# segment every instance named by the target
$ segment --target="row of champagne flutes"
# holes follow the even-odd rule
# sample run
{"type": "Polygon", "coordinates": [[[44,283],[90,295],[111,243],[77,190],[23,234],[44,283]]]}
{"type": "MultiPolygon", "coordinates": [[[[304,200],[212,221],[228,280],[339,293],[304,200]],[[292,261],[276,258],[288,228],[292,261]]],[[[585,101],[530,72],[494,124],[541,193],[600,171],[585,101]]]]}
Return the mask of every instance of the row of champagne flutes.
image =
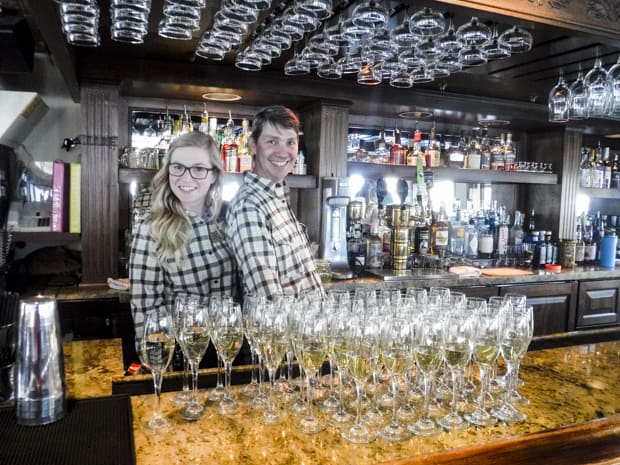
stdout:
{"type": "Polygon", "coordinates": [[[144,332],[139,342],[142,363],[152,371],[157,404],[154,417],[147,422],[147,430],[155,432],[168,429],[170,425],[169,421],[161,415],[159,406],[163,372],[168,368],[175,350],[175,340],[179,345],[191,369],[192,379],[192,394],[185,401],[180,413],[181,417],[189,421],[196,421],[204,415],[205,407],[199,396],[198,389],[198,375],[199,365],[211,340],[225,369],[225,382],[222,395],[218,403],[218,411],[223,414],[237,413],[238,404],[230,392],[232,362],[240,351],[243,340],[243,326],[241,308],[239,304],[226,297],[213,297],[207,302],[202,302],[198,299],[190,297],[177,298],[173,311],[157,312],[148,315],[144,327],[144,332]]]}
{"type": "MultiPolygon", "coordinates": [[[[522,421],[525,416],[514,406],[514,400],[523,400],[517,392],[519,362],[526,350],[533,333],[532,308],[525,305],[524,296],[493,298],[488,302],[441,288],[431,288],[429,294],[423,289],[410,289],[403,295],[399,292],[383,292],[378,296],[373,292],[359,290],[352,296],[347,292],[330,292],[326,302],[311,294],[299,299],[284,297],[269,301],[263,298],[247,297],[244,303],[243,330],[251,347],[268,370],[270,383],[269,395],[249,385],[243,390],[252,395],[250,406],[262,409],[261,420],[267,424],[278,424],[291,412],[299,417],[298,426],[302,432],[313,433],[323,430],[327,424],[338,427],[347,440],[358,443],[372,441],[377,435],[388,440],[405,440],[413,434],[426,435],[436,434],[442,429],[451,430],[464,428],[471,424],[482,426],[494,423],[496,418],[507,422],[522,421]],[[292,404],[292,379],[277,386],[275,374],[283,359],[293,360],[293,354],[297,357],[304,380],[298,384],[303,391],[292,404]],[[501,352],[507,366],[502,398],[490,412],[486,405],[490,382],[496,378],[487,376],[501,352]],[[474,388],[472,381],[464,382],[463,376],[472,360],[478,365],[481,380],[476,405],[463,416],[459,407],[474,388]],[[337,388],[333,389],[333,377],[322,402],[317,402],[316,387],[320,388],[320,371],[326,358],[337,369],[337,388]],[[434,417],[430,414],[432,398],[451,397],[449,414],[434,417]],[[388,373],[391,395],[378,396],[381,372],[388,373]],[[417,389],[424,401],[419,412],[412,402],[417,389]],[[347,388],[353,386],[357,397],[348,403],[347,388]],[[390,420],[379,406],[391,406],[390,420]],[[451,377],[447,380],[438,375],[442,369],[451,377]],[[329,415],[317,415],[317,404],[329,415]],[[354,420],[347,406],[355,410],[354,420]],[[451,385],[451,396],[445,391],[451,385]],[[369,402],[367,392],[373,393],[369,402]]],[[[228,352],[214,328],[220,326],[214,322],[197,324],[196,317],[210,314],[207,308],[196,312],[183,310],[185,325],[177,325],[177,337],[192,366],[194,397],[181,411],[181,417],[195,421],[205,412],[196,392],[197,367],[210,336],[226,364],[227,386],[230,385],[230,364],[239,349],[228,352]],[[184,334],[179,328],[193,328],[184,334]],[[195,352],[194,340],[200,340],[195,352]]],[[[237,402],[227,390],[217,410],[224,414],[237,412],[237,402]]],[[[213,321],[222,303],[219,299],[209,305],[213,321]]],[[[232,346],[236,347],[240,337],[237,325],[232,346]]],[[[156,390],[162,376],[153,370],[156,390]]],[[[240,314],[239,307],[226,302],[222,308],[236,308],[235,313],[240,314]]]]}
{"type": "Polygon", "coordinates": [[[620,54],[616,63],[607,70],[603,67],[601,57],[596,57],[593,68],[584,75],[580,68],[575,81],[569,85],[565,80],[561,71],[558,82],[550,91],[548,99],[549,115],[549,122],[565,123],[571,120],[580,120],[588,118],[615,117],[620,117],[620,54]]]}

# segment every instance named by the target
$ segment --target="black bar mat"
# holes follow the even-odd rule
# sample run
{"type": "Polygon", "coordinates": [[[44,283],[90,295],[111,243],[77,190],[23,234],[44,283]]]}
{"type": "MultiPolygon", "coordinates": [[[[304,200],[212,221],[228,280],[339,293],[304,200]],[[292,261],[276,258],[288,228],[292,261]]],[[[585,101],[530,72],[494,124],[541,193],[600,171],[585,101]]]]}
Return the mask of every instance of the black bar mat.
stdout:
{"type": "Polygon", "coordinates": [[[69,400],[67,413],[64,418],[54,423],[42,426],[17,426],[15,408],[0,409],[0,464],[5,465],[135,465],[135,460],[132,413],[130,397],[125,396],[114,396],[102,398],[75,400],[69,400]]]}

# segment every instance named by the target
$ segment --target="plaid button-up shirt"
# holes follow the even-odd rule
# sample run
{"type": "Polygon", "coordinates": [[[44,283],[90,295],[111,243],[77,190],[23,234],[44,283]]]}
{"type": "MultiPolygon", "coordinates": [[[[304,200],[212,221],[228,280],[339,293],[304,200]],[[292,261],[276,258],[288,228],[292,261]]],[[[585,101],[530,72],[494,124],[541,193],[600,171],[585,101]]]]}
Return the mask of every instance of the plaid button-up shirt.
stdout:
{"type": "Polygon", "coordinates": [[[297,295],[306,290],[323,290],[320,278],[315,267],[304,226],[298,222],[288,204],[288,187],[283,183],[276,183],[247,171],[244,176],[244,183],[231,203],[227,215],[227,230],[228,240],[233,250],[242,275],[244,293],[261,294],[271,296],[284,293],[297,295]]]}
{"type": "Polygon", "coordinates": [[[236,263],[222,229],[218,229],[212,220],[190,214],[191,228],[184,256],[181,260],[169,259],[162,265],[155,257],[155,243],[151,235],[150,213],[139,224],[134,234],[130,256],[129,275],[131,286],[131,307],[136,335],[140,337],[147,314],[166,309],[170,312],[177,296],[190,295],[205,297],[213,295],[225,295],[236,296],[238,280],[236,263]]]}

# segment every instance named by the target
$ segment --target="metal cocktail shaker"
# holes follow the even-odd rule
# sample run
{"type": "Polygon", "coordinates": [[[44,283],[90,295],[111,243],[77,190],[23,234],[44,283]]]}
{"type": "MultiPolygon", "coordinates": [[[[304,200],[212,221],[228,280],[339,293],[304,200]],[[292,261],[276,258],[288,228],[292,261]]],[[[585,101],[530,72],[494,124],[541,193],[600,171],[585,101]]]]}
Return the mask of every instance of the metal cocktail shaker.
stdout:
{"type": "Polygon", "coordinates": [[[54,422],[64,417],[66,410],[66,388],[61,330],[55,299],[40,297],[21,300],[19,308],[16,371],[16,409],[17,423],[23,425],[42,425],[54,422]]]}

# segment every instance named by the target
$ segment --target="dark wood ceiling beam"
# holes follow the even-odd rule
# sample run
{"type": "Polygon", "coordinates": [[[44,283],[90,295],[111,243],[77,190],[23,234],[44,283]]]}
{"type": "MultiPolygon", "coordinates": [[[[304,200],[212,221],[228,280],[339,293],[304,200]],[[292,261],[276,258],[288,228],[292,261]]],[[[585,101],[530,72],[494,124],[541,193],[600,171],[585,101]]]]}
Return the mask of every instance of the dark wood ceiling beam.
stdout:
{"type": "Polygon", "coordinates": [[[57,9],[57,3],[52,1],[32,0],[22,0],[25,14],[30,17],[40,31],[42,37],[50,51],[69,92],[72,99],[76,103],[80,101],[80,88],[77,75],[74,55],[65,40],[59,20],[57,9]]]}

